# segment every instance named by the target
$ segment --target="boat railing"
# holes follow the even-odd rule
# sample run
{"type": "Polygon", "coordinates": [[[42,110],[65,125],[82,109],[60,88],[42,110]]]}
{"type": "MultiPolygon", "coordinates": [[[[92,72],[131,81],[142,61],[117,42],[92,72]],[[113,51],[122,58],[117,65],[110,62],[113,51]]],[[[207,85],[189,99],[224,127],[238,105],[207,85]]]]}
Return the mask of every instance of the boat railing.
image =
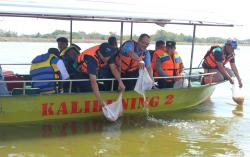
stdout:
{"type": "MultiPolygon", "coordinates": [[[[91,81],[88,79],[74,79],[72,80],[12,80],[10,81],[0,80],[0,83],[7,83],[5,84],[14,83],[22,83],[22,95],[26,95],[26,90],[30,88],[30,83],[31,84],[35,82],[69,82],[69,89],[67,93],[72,93],[72,83],[74,82],[78,82],[91,81]],[[27,88],[28,86],[29,88],[27,88]]],[[[154,77],[155,80],[160,79],[190,79],[195,78],[194,80],[199,82],[200,84],[202,80],[202,77],[209,76],[210,80],[211,78],[211,81],[216,73],[217,72],[214,72],[210,73],[203,73],[188,75],[181,76],[163,77],[154,77]]],[[[104,78],[100,79],[97,79],[98,82],[107,81],[112,81],[111,86],[111,91],[115,90],[114,89],[114,83],[116,79],[112,78],[104,78]]],[[[123,80],[135,80],[139,78],[137,78],[120,78],[123,80]]]]}

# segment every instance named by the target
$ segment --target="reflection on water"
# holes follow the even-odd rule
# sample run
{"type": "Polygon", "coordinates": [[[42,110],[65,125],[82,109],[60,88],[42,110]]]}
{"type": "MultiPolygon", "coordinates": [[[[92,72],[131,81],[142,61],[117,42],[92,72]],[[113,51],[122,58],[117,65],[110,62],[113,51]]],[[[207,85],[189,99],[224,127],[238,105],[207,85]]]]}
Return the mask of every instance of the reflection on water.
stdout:
{"type": "MultiPolygon", "coordinates": [[[[40,156],[131,156],[218,156],[222,155],[231,156],[245,156],[239,145],[242,141],[237,138],[238,134],[235,134],[235,128],[241,121],[239,116],[232,116],[227,118],[214,116],[213,104],[210,100],[202,105],[188,110],[176,112],[151,115],[147,118],[144,114],[123,117],[114,123],[110,123],[103,118],[95,119],[84,119],[61,121],[57,121],[43,122],[31,124],[0,125],[0,154],[6,156],[24,155],[25,156],[33,155],[40,156]]],[[[240,110],[238,106],[236,110],[240,110]]]]}
{"type": "Polygon", "coordinates": [[[233,111],[231,112],[234,114],[238,116],[243,116],[243,105],[237,105],[233,111]]]}

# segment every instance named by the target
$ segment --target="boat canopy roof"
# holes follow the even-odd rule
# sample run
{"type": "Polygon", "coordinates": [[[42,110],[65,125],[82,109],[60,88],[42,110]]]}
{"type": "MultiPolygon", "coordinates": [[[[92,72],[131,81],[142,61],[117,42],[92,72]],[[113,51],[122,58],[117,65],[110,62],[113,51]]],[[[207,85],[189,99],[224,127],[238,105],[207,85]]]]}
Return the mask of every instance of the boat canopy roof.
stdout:
{"type": "Polygon", "coordinates": [[[123,2],[110,1],[86,0],[64,0],[63,2],[55,0],[34,0],[24,1],[18,0],[12,1],[6,0],[2,0],[0,3],[0,16],[17,17],[23,17],[44,18],[49,19],[70,20],[93,21],[125,22],[144,23],[154,23],[162,26],[166,24],[196,25],[213,26],[227,26],[231,27],[235,25],[225,20],[218,19],[218,16],[203,12],[196,13],[189,11],[184,11],[173,9],[150,9],[153,8],[159,7],[159,4],[154,6],[146,6],[140,7],[139,3],[135,4],[123,2]]]}

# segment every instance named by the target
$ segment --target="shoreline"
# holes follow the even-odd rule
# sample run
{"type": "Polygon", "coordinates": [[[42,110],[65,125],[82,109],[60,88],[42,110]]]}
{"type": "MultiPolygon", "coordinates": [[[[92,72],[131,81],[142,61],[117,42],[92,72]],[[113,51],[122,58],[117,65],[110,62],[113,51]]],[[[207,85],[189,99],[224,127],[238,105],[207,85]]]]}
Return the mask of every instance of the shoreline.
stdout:
{"type": "MultiPolygon", "coordinates": [[[[56,42],[56,39],[54,38],[26,38],[10,37],[0,37],[0,42],[49,42],[56,42]]],[[[97,39],[73,39],[73,43],[100,43],[107,42],[107,40],[97,39]]],[[[195,45],[214,45],[218,44],[222,45],[225,43],[214,43],[216,42],[210,43],[200,43],[196,42],[195,45]]],[[[193,43],[189,42],[177,42],[177,44],[182,45],[190,45],[193,43]]],[[[239,45],[244,46],[250,46],[250,43],[243,43],[245,44],[239,43],[239,45]]],[[[153,45],[153,43],[156,41],[151,41],[153,45]]],[[[116,41],[119,43],[119,40],[116,41]]]]}
{"type": "MultiPolygon", "coordinates": [[[[0,37],[0,42],[25,42],[23,41],[28,42],[56,42],[56,38],[26,38],[10,37],[0,37]]],[[[90,43],[94,42],[94,43],[98,42],[96,43],[101,43],[106,41],[108,40],[94,39],[72,39],[73,41],[73,43],[90,43]]]]}

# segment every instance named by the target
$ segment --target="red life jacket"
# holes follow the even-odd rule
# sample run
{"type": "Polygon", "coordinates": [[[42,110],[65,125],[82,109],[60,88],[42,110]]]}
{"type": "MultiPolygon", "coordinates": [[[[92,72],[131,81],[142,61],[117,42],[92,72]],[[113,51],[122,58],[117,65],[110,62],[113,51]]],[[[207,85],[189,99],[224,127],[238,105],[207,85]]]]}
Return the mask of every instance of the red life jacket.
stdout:
{"type": "Polygon", "coordinates": [[[161,66],[164,72],[169,76],[180,76],[180,75],[182,68],[182,62],[180,57],[176,51],[174,51],[173,58],[164,50],[156,50],[153,56],[152,63],[151,63],[154,74],[154,76],[158,77],[159,75],[156,69],[156,60],[157,56],[159,58],[161,62],[161,66]]]}
{"type": "Polygon", "coordinates": [[[204,63],[211,68],[213,68],[213,69],[217,67],[216,61],[214,55],[214,49],[218,48],[222,49],[222,51],[223,65],[227,64],[230,60],[234,58],[235,54],[233,53],[227,56],[225,55],[224,51],[221,47],[216,45],[217,46],[211,46],[211,47],[207,52],[204,58],[204,63]]]}
{"type": "Polygon", "coordinates": [[[87,73],[87,65],[85,61],[84,62],[84,58],[87,54],[87,56],[92,56],[96,61],[98,65],[97,67],[97,71],[105,66],[106,64],[103,63],[100,59],[97,53],[99,50],[100,45],[95,45],[97,46],[94,46],[84,51],[78,56],[77,61],[78,64],[80,69],[83,73],[87,73]]]}

